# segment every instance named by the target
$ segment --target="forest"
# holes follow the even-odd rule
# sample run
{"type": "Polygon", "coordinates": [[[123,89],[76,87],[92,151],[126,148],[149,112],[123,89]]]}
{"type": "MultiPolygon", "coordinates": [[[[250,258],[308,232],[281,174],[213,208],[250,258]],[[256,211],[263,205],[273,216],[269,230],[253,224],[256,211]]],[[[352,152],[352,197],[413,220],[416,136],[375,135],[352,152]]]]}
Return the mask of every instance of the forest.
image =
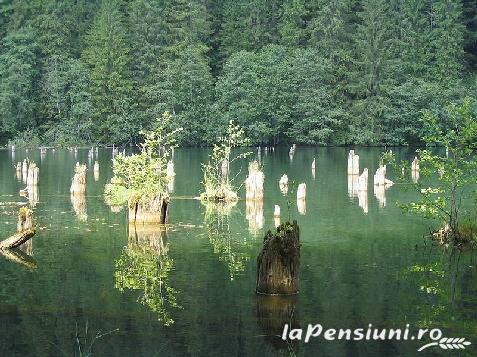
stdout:
{"type": "Polygon", "coordinates": [[[231,119],[243,127],[254,144],[272,144],[295,143],[309,145],[415,145],[425,133],[420,116],[423,109],[434,110],[445,125],[446,115],[440,112],[445,104],[475,95],[477,60],[477,7],[473,0],[113,0],[0,0],[0,145],[52,145],[121,144],[136,143],[142,130],[150,130],[165,111],[172,114],[171,129],[182,127],[178,143],[184,146],[208,145],[215,143],[231,119]]]}

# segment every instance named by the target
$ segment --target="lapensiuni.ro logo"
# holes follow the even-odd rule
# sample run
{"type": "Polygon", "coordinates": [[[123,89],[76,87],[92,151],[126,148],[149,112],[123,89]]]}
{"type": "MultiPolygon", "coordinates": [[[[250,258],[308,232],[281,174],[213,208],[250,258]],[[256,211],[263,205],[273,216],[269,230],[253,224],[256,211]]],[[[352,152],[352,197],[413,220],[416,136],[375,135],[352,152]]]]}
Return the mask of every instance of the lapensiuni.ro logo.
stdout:
{"type": "Polygon", "coordinates": [[[472,343],[463,337],[444,337],[442,332],[439,328],[427,329],[418,329],[414,332],[410,331],[410,326],[408,323],[404,329],[399,328],[395,329],[383,329],[375,328],[370,323],[367,328],[345,329],[336,329],[330,328],[326,329],[320,324],[308,324],[307,329],[295,328],[293,329],[286,323],[281,336],[283,340],[298,340],[307,343],[313,338],[317,338],[321,337],[328,341],[341,340],[350,340],[354,341],[369,340],[394,340],[398,341],[417,340],[424,343],[418,350],[419,352],[431,347],[439,347],[446,350],[457,350],[464,349],[472,343]]]}

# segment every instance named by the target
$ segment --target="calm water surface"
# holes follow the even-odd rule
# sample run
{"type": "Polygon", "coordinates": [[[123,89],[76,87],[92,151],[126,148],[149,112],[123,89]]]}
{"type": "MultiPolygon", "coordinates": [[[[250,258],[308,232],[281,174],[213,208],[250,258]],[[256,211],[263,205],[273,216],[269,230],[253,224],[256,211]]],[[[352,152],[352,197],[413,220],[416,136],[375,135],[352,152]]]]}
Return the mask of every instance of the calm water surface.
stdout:
{"type": "MultiPolygon", "coordinates": [[[[49,150],[43,158],[38,150],[17,150],[13,159],[10,151],[0,150],[0,238],[9,237],[15,230],[18,204],[28,202],[17,193],[26,185],[17,179],[13,165],[27,156],[40,166],[38,201],[33,209],[36,222],[41,228],[28,247],[14,256],[0,257],[0,356],[76,356],[92,351],[95,356],[379,356],[450,355],[436,347],[420,353],[416,351],[423,343],[415,341],[327,342],[320,339],[288,345],[272,335],[280,334],[284,323],[290,321],[296,326],[318,323],[330,328],[365,328],[371,323],[382,328],[404,328],[406,324],[442,328],[446,337],[465,337],[477,345],[477,266],[470,253],[444,253],[442,249],[425,242],[422,237],[428,230],[428,222],[402,214],[395,202],[412,199],[414,194],[398,184],[383,192],[373,192],[372,175],[376,169],[381,149],[357,149],[361,166],[370,168],[369,194],[358,197],[348,183],[346,172],[348,150],[343,148],[298,148],[292,161],[284,148],[260,155],[266,176],[264,204],[248,207],[242,200],[224,216],[190,198],[200,193],[201,163],[207,159],[208,150],[178,149],[174,156],[176,176],[167,232],[128,227],[125,208],[106,206],[102,196],[104,185],[111,177],[111,150],[99,150],[100,174],[95,178],[87,151],[49,150]],[[254,294],[256,261],[265,231],[274,227],[273,211],[275,203],[281,206],[283,219],[296,219],[300,225],[302,246],[300,293],[296,299],[262,300],[254,294]],[[87,192],[84,202],[71,202],[69,191],[75,161],[88,163],[87,192]],[[294,201],[296,187],[301,181],[307,184],[306,212],[299,212],[294,201]],[[278,180],[284,172],[290,177],[289,200],[279,191],[278,180]],[[310,165],[315,156],[317,165],[314,178],[310,165]]],[[[477,351],[473,344],[465,351],[452,351],[453,355],[474,356],[477,351]]],[[[402,149],[397,152],[401,157],[411,159],[413,152],[402,149]]],[[[245,166],[235,168],[242,182],[246,170],[245,166]]]]}

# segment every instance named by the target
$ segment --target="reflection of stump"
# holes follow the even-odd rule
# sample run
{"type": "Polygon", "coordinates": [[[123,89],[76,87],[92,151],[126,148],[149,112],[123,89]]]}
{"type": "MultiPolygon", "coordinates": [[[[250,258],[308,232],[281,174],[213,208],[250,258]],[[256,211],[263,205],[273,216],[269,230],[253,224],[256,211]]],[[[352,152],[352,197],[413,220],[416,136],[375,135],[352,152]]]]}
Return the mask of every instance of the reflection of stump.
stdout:
{"type": "Polygon", "coordinates": [[[168,195],[159,194],[152,199],[148,199],[144,197],[139,198],[134,196],[130,199],[128,206],[129,206],[129,222],[144,223],[149,223],[164,224],[167,222],[169,199],[168,195]]]}
{"type": "Polygon", "coordinates": [[[263,200],[258,200],[246,199],[246,218],[249,224],[249,230],[252,234],[256,234],[259,230],[263,228],[264,222],[263,204],[263,200]]]}
{"type": "Polygon", "coordinates": [[[94,179],[96,181],[100,180],[99,179],[99,165],[98,161],[95,161],[93,169],[94,179]]]}
{"type": "Polygon", "coordinates": [[[271,296],[259,295],[257,298],[256,311],[257,321],[267,341],[276,349],[289,351],[290,346],[289,342],[282,340],[281,335],[282,335],[285,324],[290,325],[289,329],[298,328],[298,315],[295,309],[297,297],[295,296],[271,296]]]}
{"type": "Polygon", "coordinates": [[[80,221],[87,221],[88,215],[87,217],[87,213],[86,200],[85,195],[78,195],[71,194],[70,196],[73,208],[74,211],[80,221]]]}
{"type": "Polygon", "coordinates": [[[277,228],[277,232],[274,234],[270,231],[265,235],[262,251],[257,258],[257,280],[256,291],[258,294],[275,295],[290,295],[299,293],[298,292],[300,247],[299,236],[299,228],[295,220],[292,224],[288,222],[281,225],[277,228]]]}
{"type": "Polygon", "coordinates": [[[168,252],[167,238],[166,234],[166,230],[160,227],[153,225],[143,225],[129,224],[128,235],[128,242],[129,244],[152,248],[160,255],[166,255],[168,252]]]}

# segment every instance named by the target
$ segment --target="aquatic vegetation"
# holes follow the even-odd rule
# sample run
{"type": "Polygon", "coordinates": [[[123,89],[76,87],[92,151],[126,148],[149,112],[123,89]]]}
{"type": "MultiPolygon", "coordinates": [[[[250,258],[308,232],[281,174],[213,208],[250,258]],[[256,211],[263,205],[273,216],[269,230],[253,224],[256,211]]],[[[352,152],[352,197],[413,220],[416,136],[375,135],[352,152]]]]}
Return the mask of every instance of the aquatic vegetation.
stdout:
{"type": "Polygon", "coordinates": [[[225,136],[220,137],[217,143],[214,144],[212,152],[209,156],[209,160],[206,164],[202,164],[203,178],[202,184],[204,189],[200,196],[202,200],[217,201],[234,201],[238,199],[237,190],[234,184],[234,179],[230,177],[230,165],[236,161],[248,157],[251,153],[250,151],[239,153],[236,155],[232,155],[232,148],[247,146],[251,143],[246,136],[244,130],[239,126],[230,121],[225,136]]]}
{"type": "Polygon", "coordinates": [[[418,150],[418,167],[415,161],[412,166],[405,162],[397,162],[391,153],[387,153],[382,156],[383,161],[390,163],[399,168],[402,174],[400,180],[408,184],[415,189],[419,196],[419,200],[399,205],[404,211],[438,221],[440,227],[430,236],[445,244],[452,244],[456,246],[463,246],[475,241],[475,229],[469,229],[469,225],[461,227],[464,217],[470,216],[476,209],[476,204],[471,202],[473,188],[477,181],[477,160],[475,160],[475,153],[477,134],[477,117],[474,111],[474,102],[470,99],[465,99],[461,105],[452,104],[447,107],[443,118],[429,111],[424,112],[422,119],[428,133],[422,138],[428,147],[446,147],[446,154],[442,155],[435,149],[418,150]],[[415,171],[420,172],[420,178],[416,179],[415,171]],[[411,169],[414,175],[409,175],[411,169]],[[442,123],[446,123],[445,128],[442,123]]]}
{"type": "Polygon", "coordinates": [[[110,183],[105,186],[105,201],[114,205],[118,205],[128,203],[130,208],[134,208],[137,213],[138,208],[138,204],[148,209],[159,208],[154,206],[158,197],[162,197],[160,201],[168,199],[167,188],[167,184],[169,179],[167,175],[167,163],[172,153],[177,133],[182,129],[169,130],[169,126],[172,116],[167,112],[163,114],[162,119],[157,119],[156,129],[152,131],[142,132],[144,136],[144,141],[141,145],[139,153],[133,154],[128,156],[120,153],[113,160],[113,177],[110,183]]]}

